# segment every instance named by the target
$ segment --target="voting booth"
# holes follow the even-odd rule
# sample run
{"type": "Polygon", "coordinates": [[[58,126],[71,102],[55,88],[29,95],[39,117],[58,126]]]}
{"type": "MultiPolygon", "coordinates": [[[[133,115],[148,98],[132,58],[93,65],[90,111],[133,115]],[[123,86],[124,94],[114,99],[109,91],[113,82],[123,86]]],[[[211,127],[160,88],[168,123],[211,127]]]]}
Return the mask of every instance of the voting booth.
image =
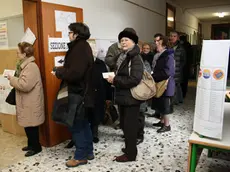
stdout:
{"type": "Polygon", "coordinates": [[[203,41],[203,45],[200,66],[197,88],[195,109],[194,128],[193,126],[194,131],[203,136],[208,137],[215,139],[222,139],[223,127],[223,122],[225,118],[224,113],[224,107],[226,91],[227,79],[228,67],[230,44],[230,40],[206,40],[208,41],[203,41]]]}
{"type": "Polygon", "coordinates": [[[230,152],[230,106],[229,101],[225,102],[225,100],[228,100],[230,90],[226,86],[227,84],[228,72],[229,74],[228,67],[230,55],[230,40],[211,40],[207,41],[203,41],[203,45],[201,59],[197,88],[195,108],[194,122],[193,129],[194,131],[191,135],[189,139],[188,168],[188,172],[195,172],[196,170],[197,163],[199,163],[199,157],[203,149],[207,149],[209,158],[211,157],[213,151],[230,152]]]}

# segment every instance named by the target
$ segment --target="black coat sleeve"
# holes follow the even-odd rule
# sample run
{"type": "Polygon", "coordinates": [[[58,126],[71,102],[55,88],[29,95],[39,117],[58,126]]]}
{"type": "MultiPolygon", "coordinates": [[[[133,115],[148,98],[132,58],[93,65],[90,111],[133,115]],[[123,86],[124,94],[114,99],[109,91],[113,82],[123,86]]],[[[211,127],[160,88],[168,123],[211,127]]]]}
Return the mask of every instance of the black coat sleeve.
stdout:
{"type": "Polygon", "coordinates": [[[56,77],[70,83],[77,83],[83,79],[88,68],[90,63],[90,59],[93,58],[92,55],[92,51],[88,44],[83,42],[80,42],[77,46],[73,47],[73,49],[70,53],[70,58],[71,58],[69,67],[67,68],[58,68],[56,72],[56,77]]]}
{"type": "Polygon", "coordinates": [[[136,86],[141,82],[143,74],[143,63],[140,56],[136,56],[132,59],[131,60],[131,66],[130,75],[122,76],[116,75],[113,83],[115,87],[119,88],[128,89],[132,88],[136,86]]]}

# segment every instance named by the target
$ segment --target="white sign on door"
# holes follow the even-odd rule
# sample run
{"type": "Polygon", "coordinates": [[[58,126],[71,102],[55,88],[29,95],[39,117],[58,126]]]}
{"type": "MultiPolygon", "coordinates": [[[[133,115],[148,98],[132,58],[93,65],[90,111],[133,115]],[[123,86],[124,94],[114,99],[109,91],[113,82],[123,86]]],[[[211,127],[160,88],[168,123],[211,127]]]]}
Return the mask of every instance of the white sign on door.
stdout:
{"type": "Polygon", "coordinates": [[[54,56],[55,66],[56,67],[62,67],[64,64],[65,56],[56,56],[55,58],[54,56]]]}
{"type": "Polygon", "coordinates": [[[69,39],[59,38],[48,38],[49,44],[48,42],[49,48],[49,52],[67,52],[68,50],[68,46],[67,44],[69,43],[69,39]]]}

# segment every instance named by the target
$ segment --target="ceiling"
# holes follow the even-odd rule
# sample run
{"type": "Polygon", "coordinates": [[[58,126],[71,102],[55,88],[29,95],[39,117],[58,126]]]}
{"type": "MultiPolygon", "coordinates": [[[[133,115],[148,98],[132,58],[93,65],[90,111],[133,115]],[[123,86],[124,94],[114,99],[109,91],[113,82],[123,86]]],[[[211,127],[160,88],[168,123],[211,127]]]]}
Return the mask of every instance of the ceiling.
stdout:
{"type": "Polygon", "coordinates": [[[202,21],[211,20],[226,20],[226,19],[230,21],[230,0],[172,0],[173,2],[183,8],[183,10],[185,10],[192,14],[202,21]],[[213,15],[218,12],[226,12],[227,16],[226,16],[223,18],[218,18],[220,17],[213,15]]]}

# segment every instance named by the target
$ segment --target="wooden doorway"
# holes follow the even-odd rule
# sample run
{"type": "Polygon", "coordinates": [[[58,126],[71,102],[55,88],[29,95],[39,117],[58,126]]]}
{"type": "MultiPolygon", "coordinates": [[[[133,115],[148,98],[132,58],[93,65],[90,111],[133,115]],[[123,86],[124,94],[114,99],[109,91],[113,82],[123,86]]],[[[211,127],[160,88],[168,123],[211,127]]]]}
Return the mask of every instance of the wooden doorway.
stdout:
{"type": "Polygon", "coordinates": [[[41,2],[41,0],[23,0],[24,23],[25,29],[29,27],[33,32],[37,38],[34,46],[35,50],[35,55],[36,61],[41,71],[44,88],[45,97],[46,115],[46,119],[44,124],[40,128],[40,138],[42,145],[48,147],[53,146],[66,140],[71,137],[67,128],[63,126],[57,124],[53,122],[51,116],[53,108],[53,103],[56,98],[56,94],[59,88],[60,80],[56,79],[51,73],[54,66],[54,57],[59,56],[64,56],[66,52],[49,52],[48,45],[49,37],[56,38],[62,38],[62,33],[56,31],[55,16],[55,11],[73,12],[76,13],[76,21],[83,22],[83,10],[79,8],[70,7],[66,6],[53,4],[49,3],[41,2]]]}

